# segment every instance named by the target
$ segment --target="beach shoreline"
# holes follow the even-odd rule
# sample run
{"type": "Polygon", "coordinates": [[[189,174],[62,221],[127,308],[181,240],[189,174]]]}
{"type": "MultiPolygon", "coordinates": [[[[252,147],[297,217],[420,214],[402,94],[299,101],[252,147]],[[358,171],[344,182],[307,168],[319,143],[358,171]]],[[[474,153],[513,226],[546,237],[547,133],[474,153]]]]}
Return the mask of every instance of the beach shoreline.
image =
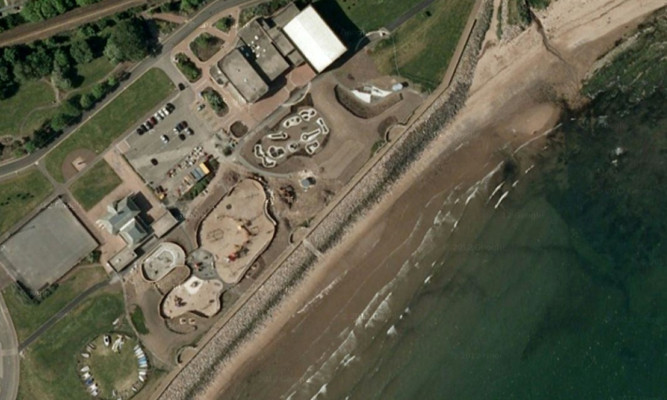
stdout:
{"type": "MultiPolygon", "coordinates": [[[[451,187],[453,182],[476,182],[504,156],[496,151],[499,144],[506,143],[511,149],[538,136],[556,124],[560,113],[560,99],[566,99],[568,105],[576,105],[583,101],[578,94],[581,83],[594,62],[608,51],[616,40],[633,29],[642,20],[661,6],[660,1],[647,1],[636,7],[617,1],[591,0],[572,8],[572,1],[560,0],[539,16],[546,30],[542,36],[534,25],[507,43],[498,43],[483,47],[483,54],[476,66],[466,104],[454,119],[409,168],[382,196],[380,202],[360,215],[350,230],[318,262],[306,251],[298,256],[317,264],[296,287],[283,297],[283,301],[272,310],[270,319],[262,322],[263,327],[236,348],[235,353],[216,369],[201,398],[218,398],[231,382],[251,375],[254,367],[277,346],[284,347],[291,330],[302,324],[311,324],[314,317],[325,322],[334,317],[325,313],[315,316],[310,315],[309,307],[337,295],[339,299],[349,290],[356,290],[362,294],[344,307],[346,315],[337,315],[341,323],[349,323],[378,288],[395,274],[401,263],[387,263],[378,266],[378,255],[392,254],[395,260],[404,259],[417,243],[412,240],[423,235],[428,226],[418,224],[410,231],[392,229],[423,214],[413,204],[426,204],[451,187]],[[354,281],[355,274],[362,272],[361,265],[380,271],[375,282],[366,284],[362,290],[345,284],[354,281]],[[560,53],[563,59],[557,57],[542,46],[545,36],[560,53]],[[595,40],[581,41],[582,30],[595,40]],[[605,10],[606,19],[600,20],[600,9],[605,10]]],[[[306,337],[301,338],[285,351],[303,359],[301,350],[306,337]]],[[[162,398],[178,398],[179,389],[173,385],[162,398]]],[[[313,241],[320,250],[324,243],[314,234],[313,241]]],[[[331,301],[331,313],[337,312],[336,301],[331,301]]],[[[438,110],[442,104],[436,101],[431,110],[438,110]]],[[[313,356],[318,352],[316,346],[310,350],[313,356]]],[[[324,332],[319,339],[324,344],[324,332]]]]}

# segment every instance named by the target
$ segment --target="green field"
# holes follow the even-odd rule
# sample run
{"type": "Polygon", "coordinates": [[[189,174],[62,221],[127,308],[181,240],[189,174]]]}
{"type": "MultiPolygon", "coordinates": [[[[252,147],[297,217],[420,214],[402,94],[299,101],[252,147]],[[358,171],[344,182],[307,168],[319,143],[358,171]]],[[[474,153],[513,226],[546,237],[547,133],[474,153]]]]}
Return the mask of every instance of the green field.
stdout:
{"type": "Polygon", "coordinates": [[[412,7],[421,2],[421,0],[336,0],[340,7],[358,28],[365,32],[372,31],[387,25],[411,9],[412,7]]]}
{"type": "Polygon", "coordinates": [[[88,149],[98,154],[105,150],[112,142],[136,123],[138,119],[165,100],[174,89],[174,85],[163,71],[156,69],[151,69],[119,95],[112,102],[102,109],[92,118],[81,126],[65,140],[58,145],[46,158],[46,166],[50,174],[57,180],[63,182],[62,165],[68,154],[74,150],[81,149],[88,149]]]}
{"type": "Polygon", "coordinates": [[[14,225],[47,198],[54,188],[42,173],[35,169],[31,169],[26,172],[21,173],[17,176],[7,180],[0,181],[0,234],[4,233],[14,225]]]}
{"type": "Polygon", "coordinates": [[[87,211],[88,211],[119,185],[123,182],[105,160],[101,160],[81,176],[71,185],[70,190],[72,194],[79,204],[87,211]]]}
{"type": "Polygon", "coordinates": [[[20,365],[20,379],[18,399],[25,400],[41,399],[58,400],[88,400],[92,397],[86,392],[76,370],[76,358],[83,350],[88,342],[101,334],[116,330],[112,324],[114,320],[124,315],[123,295],[118,287],[114,292],[104,292],[89,298],[47,331],[35,342],[25,350],[20,365]]]}
{"type": "Polygon", "coordinates": [[[55,97],[54,92],[50,85],[43,80],[37,81],[29,81],[21,84],[19,91],[13,96],[8,99],[0,100],[0,132],[0,136],[11,136],[18,137],[30,135],[34,130],[40,126],[43,120],[31,118],[21,130],[21,125],[23,121],[32,110],[39,107],[54,105],[55,97]]]}
{"type": "Polygon", "coordinates": [[[137,305],[131,313],[130,317],[133,324],[138,333],[144,335],[150,333],[145,323],[145,318],[142,309],[137,305]]]}
{"type": "Polygon", "coordinates": [[[372,55],[379,70],[384,74],[399,75],[409,79],[418,84],[426,91],[432,90],[439,85],[446,71],[475,2],[468,0],[436,0],[434,3],[399,27],[389,38],[379,43],[373,51],[372,55]]]}
{"type": "MultiPolygon", "coordinates": [[[[104,345],[103,336],[98,336],[93,342],[97,348],[90,352],[90,359],[79,357],[81,364],[89,366],[91,374],[99,386],[100,397],[111,398],[112,391],[116,389],[119,394],[130,394],[132,385],[137,382],[138,370],[138,363],[135,355],[133,349],[137,342],[136,338],[128,337],[121,349],[117,352],[112,351],[111,345],[108,347],[104,345]]],[[[117,335],[111,334],[111,341],[116,341],[117,335]]]]}
{"type": "Polygon", "coordinates": [[[81,76],[82,80],[76,89],[77,93],[78,91],[87,89],[91,87],[96,83],[106,78],[107,75],[114,69],[114,65],[105,57],[99,57],[88,63],[77,66],[77,73],[81,76]]]}
{"type": "Polygon", "coordinates": [[[2,294],[9,310],[20,342],[24,340],[53,315],[60,310],[79,294],[95,284],[105,279],[106,274],[102,267],[89,267],[78,269],[74,271],[60,283],[53,293],[47,297],[39,304],[31,303],[16,285],[9,286],[3,290],[2,294]]]}

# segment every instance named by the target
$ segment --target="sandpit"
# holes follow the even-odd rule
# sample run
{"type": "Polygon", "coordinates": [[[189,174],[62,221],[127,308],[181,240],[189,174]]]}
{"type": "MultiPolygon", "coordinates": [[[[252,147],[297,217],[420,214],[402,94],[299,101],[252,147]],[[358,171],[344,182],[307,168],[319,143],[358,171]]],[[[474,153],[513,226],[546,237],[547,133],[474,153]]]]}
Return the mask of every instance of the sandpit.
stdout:
{"type": "Polygon", "coordinates": [[[224,197],[221,201],[202,222],[199,234],[201,247],[212,253],[215,259],[216,271],[225,283],[234,284],[239,282],[253,262],[269,245],[275,235],[275,223],[268,214],[268,200],[261,184],[254,179],[246,179],[237,184],[228,195],[224,197]]]}

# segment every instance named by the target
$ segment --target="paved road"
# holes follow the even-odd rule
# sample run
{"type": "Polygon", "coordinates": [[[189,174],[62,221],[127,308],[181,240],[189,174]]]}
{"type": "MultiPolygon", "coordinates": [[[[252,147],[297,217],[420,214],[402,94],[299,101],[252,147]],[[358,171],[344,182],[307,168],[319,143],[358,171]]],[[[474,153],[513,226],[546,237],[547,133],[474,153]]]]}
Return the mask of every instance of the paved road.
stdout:
{"type": "Polygon", "coordinates": [[[245,4],[251,4],[260,2],[262,0],[217,0],[205,7],[195,16],[163,42],[161,53],[156,57],[150,57],[139,63],[131,71],[131,77],[127,80],[121,83],[121,87],[111,96],[102,101],[93,111],[84,114],[81,124],[66,130],[49,148],[41,149],[24,158],[0,166],[0,180],[31,166],[41,159],[52,148],[65,139],[79,126],[89,118],[114,99],[119,94],[148,70],[165,59],[169,61],[169,54],[173,48],[195,30],[201,24],[216,14],[229,8],[245,4]]]}
{"type": "Polygon", "coordinates": [[[111,281],[105,280],[94,285],[81,293],[55,314],[53,315],[18,346],[19,350],[22,351],[40,337],[43,333],[60,320],[90,295],[106,286],[111,281]]]}
{"type": "Polygon", "coordinates": [[[16,335],[13,324],[3,298],[0,294],[0,392],[0,400],[13,400],[17,397],[19,377],[19,368],[18,345],[16,335]]]}

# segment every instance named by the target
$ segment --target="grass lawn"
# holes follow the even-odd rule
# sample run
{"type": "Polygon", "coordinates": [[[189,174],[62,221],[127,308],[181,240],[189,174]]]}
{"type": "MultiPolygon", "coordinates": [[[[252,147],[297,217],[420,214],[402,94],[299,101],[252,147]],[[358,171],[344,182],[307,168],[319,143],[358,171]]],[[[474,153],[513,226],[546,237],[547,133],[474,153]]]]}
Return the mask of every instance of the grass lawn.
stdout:
{"type": "Polygon", "coordinates": [[[113,141],[135,124],[140,117],[165,100],[174,89],[174,85],[163,71],[156,69],[151,69],[114,99],[111,103],[102,109],[91,119],[82,125],[65,140],[58,145],[46,158],[46,166],[50,174],[57,180],[63,182],[62,165],[68,154],[74,150],[81,149],[88,149],[98,154],[105,150],[113,141]]]}
{"type": "Polygon", "coordinates": [[[144,335],[150,333],[145,323],[145,318],[142,310],[139,306],[135,306],[131,314],[131,319],[132,323],[137,331],[139,333],[144,335]]]}
{"type": "Polygon", "coordinates": [[[336,0],[341,8],[357,27],[364,32],[372,31],[385,26],[393,21],[421,2],[423,0],[336,0]]]}
{"type": "Polygon", "coordinates": [[[123,295],[119,288],[112,292],[106,292],[100,293],[86,300],[46,332],[35,342],[24,351],[24,356],[20,364],[20,382],[18,399],[25,400],[41,399],[60,400],[88,400],[92,397],[86,392],[77,372],[76,365],[77,356],[82,352],[88,342],[101,334],[116,330],[112,324],[114,320],[123,316],[124,310],[123,295]]]}
{"type": "Polygon", "coordinates": [[[49,84],[42,80],[36,81],[29,81],[22,84],[15,95],[7,99],[0,101],[0,132],[0,136],[11,136],[18,137],[30,135],[34,130],[40,126],[43,120],[31,118],[22,131],[20,130],[22,122],[25,119],[29,112],[38,107],[48,106],[54,104],[55,98],[54,92],[49,84]]]}
{"type": "Polygon", "coordinates": [[[77,269],[67,276],[64,281],[60,282],[54,292],[43,300],[40,304],[35,304],[29,301],[16,285],[9,286],[3,290],[2,294],[9,310],[17,332],[19,343],[24,340],[54,314],[65,306],[81,292],[106,278],[106,273],[102,267],[88,267],[77,269]]]}
{"type": "MultiPolygon", "coordinates": [[[[90,359],[78,358],[82,365],[88,365],[90,368],[90,372],[99,386],[100,396],[107,398],[111,398],[111,394],[113,390],[126,394],[131,392],[132,385],[138,381],[137,377],[139,368],[136,356],[134,354],[134,346],[138,343],[135,338],[127,338],[119,352],[114,352],[110,346],[108,347],[104,345],[103,336],[98,336],[94,341],[96,348],[90,352],[90,359]]],[[[112,343],[119,337],[115,334],[111,334],[111,341],[112,343]]]]}
{"type": "Polygon", "coordinates": [[[382,73],[403,76],[422,86],[426,90],[433,90],[441,81],[452,57],[473,6],[474,2],[467,0],[436,0],[433,4],[409,20],[387,39],[378,44],[372,54],[378,68],[382,73]]]}
{"type": "Polygon", "coordinates": [[[76,90],[77,92],[81,90],[87,89],[99,81],[103,79],[114,69],[114,65],[105,57],[99,57],[89,63],[77,66],[77,73],[83,78],[76,90]]]}
{"type": "Polygon", "coordinates": [[[4,233],[14,225],[47,198],[53,189],[52,185],[42,173],[35,169],[31,169],[26,172],[21,173],[17,176],[7,180],[0,181],[0,234],[4,233]]]}
{"type": "Polygon", "coordinates": [[[105,160],[101,160],[81,176],[71,185],[70,190],[73,196],[86,211],[89,210],[119,185],[122,181],[115,172],[108,164],[105,160]]]}

